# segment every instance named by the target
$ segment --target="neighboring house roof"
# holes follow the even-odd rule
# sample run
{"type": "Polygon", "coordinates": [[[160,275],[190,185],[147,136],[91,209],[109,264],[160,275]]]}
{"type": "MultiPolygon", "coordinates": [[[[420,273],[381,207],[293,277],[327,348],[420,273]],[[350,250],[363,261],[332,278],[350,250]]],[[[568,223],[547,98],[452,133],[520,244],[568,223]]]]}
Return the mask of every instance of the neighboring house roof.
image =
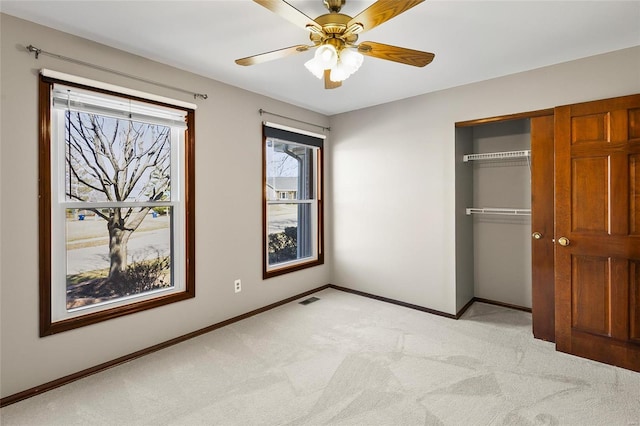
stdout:
{"type": "Polygon", "coordinates": [[[267,177],[267,186],[272,189],[276,191],[298,191],[298,177],[267,177]]]}

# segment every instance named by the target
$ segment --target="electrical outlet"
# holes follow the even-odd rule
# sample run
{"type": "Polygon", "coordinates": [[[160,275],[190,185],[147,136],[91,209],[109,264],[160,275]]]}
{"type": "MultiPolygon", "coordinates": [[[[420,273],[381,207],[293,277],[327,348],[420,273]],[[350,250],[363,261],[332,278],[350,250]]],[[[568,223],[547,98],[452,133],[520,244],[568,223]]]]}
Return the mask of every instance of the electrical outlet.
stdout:
{"type": "Polygon", "coordinates": [[[234,287],[235,293],[237,293],[241,292],[241,281],[242,280],[238,279],[234,281],[234,287]]]}

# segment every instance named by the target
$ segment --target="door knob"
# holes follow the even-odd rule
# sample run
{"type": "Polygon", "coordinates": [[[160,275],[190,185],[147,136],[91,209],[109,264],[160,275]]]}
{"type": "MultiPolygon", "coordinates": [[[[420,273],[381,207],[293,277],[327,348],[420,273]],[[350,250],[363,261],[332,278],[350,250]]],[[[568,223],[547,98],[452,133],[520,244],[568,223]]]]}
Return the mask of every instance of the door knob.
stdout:
{"type": "Polygon", "coordinates": [[[558,242],[561,246],[565,246],[565,247],[569,245],[570,244],[570,240],[568,238],[564,237],[560,237],[558,240],[558,242]]]}
{"type": "Polygon", "coordinates": [[[537,240],[541,239],[542,238],[542,234],[538,232],[534,232],[532,235],[533,238],[537,240]]]}

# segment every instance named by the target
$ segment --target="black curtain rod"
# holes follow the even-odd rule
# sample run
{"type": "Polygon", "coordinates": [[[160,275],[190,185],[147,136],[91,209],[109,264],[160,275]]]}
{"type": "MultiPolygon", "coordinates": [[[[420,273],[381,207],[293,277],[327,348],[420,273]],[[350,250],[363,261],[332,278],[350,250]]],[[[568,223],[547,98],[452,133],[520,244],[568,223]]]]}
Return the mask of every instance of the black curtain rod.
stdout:
{"type": "Polygon", "coordinates": [[[34,53],[37,60],[41,54],[76,64],[111,73],[139,81],[147,83],[188,94],[193,95],[194,99],[207,99],[209,95],[199,93],[157,82],[136,76],[119,71],[72,58],[57,54],[45,51],[32,45],[27,45],[26,50],[30,53],[34,53]]]}
{"type": "Polygon", "coordinates": [[[283,118],[297,122],[320,128],[324,131],[324,130],[331,131],[331,128],[329,127],[324,126],[304,121],[289,117],[270,112],[262,109],[259,109],[260,116],[261,115],[266,114],[278,117],[283,118]]]}

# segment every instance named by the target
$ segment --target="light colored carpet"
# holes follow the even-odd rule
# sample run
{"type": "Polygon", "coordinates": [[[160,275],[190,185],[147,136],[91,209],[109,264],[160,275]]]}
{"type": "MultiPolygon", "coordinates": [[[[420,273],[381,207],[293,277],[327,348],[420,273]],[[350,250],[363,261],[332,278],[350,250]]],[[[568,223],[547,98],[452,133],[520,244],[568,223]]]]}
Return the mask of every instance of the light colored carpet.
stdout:
{"type": "Polygon", "coordinates": [[[465,425],[640,425],[640,374],[556,352],[553,344],[532,339],[530,314],[476,302],[460,320],[456,321],[330,289],[315,294],[322,300],[305,306],[294,302],[123,365],[1,409],[0,420],[5,425],[465,425]]]}

